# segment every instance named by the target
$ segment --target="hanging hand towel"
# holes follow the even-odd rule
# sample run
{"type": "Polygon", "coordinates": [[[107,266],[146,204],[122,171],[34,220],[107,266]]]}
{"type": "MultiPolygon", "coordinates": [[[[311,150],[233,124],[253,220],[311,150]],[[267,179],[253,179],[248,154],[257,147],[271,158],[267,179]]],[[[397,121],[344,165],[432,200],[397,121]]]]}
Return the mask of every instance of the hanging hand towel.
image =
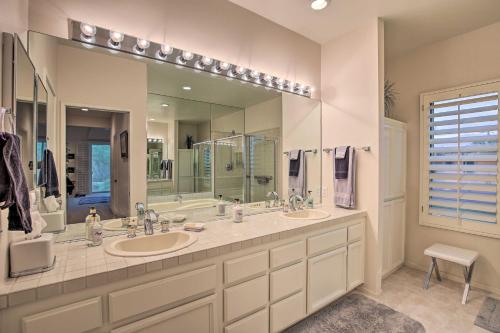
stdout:
{"type": "Polygon", "coordinates": [[[297,160],[299,161],[299,167],[297,176],[289,175],[289,195],[293,194],[292,193],[292,189],[294,189],[295,193],[305,197],[307,190],[307,181],[306,177],[307,173],[307,166],[305,152],[303,151],[299,151],[297,160]]]}
{"type": "MultiPolygon", "coordinates": [[[[340,178],[340,179],[336,177],[337,169],[337,163],[334,163],[334,198],[334,205],[345,208],[355,208],[355,179],[356,167],[355,150],[353,147],[349,147],[345,154],[348,158],[347,178],[340,178]]],[[[338,148],[335,148],[333,155],[334,159],[338,148]]]]}
{"type": "Polygon", "coordinates": [[[348,177],[349,165],[349,146],[342,146],[344,147],[339,147],[335,149],[335,157],[334,155],[335,161],[335,179],[347,179],[348,177]]]}

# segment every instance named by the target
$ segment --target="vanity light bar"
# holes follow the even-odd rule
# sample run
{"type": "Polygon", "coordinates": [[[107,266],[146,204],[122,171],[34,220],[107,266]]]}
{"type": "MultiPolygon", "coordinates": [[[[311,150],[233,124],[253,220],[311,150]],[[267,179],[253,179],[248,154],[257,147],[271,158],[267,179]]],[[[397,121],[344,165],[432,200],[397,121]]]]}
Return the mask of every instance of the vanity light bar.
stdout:
{"type": "Polygon", "coordinates": [[[226,77],[230,79],[235,79],[268,89],[286,92],[307,97],[311,97],[312,88],[308,85],[298,83],[237,65],[225,62],[206,56],[173,47],[169,45],[157,43],[133,36],[127,35],[123,33],[99,27],[82,22],[69,20],[69,25],[70,39],[77,41],[89,46],[95,46],[102,47],[135,55],[139,57],[143,57],[192,69],[226,77]]]}

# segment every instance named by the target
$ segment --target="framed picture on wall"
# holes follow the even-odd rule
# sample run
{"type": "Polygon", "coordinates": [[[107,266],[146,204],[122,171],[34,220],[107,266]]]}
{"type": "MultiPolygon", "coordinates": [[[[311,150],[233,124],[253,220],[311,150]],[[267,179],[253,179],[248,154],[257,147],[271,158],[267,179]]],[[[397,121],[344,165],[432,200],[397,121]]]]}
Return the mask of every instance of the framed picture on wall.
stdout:
{"type": "Polygon", "coordinates": [[[128,158],[128,131],[126,130],[120,133],[120,138],[121,156],[123,158],[128,158]]]}

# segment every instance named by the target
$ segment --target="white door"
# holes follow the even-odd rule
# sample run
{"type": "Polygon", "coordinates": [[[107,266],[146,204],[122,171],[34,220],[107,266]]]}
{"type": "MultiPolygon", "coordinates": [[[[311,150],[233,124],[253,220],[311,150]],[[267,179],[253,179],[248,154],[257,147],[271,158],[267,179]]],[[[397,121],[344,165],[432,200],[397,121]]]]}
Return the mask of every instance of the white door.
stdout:
{"type": "Polygon", "coordinates": [[[384,202],[382,229],[383,258],[382,262],[383,266],[383,275],[385,276],[402,264],[404,261],[405,227],[405,210],[406,202],[404,198],[384,202]]]}
{"type": "Polygon", "coordinates": [[[347,257],[347,250],[345,246],[341,248],[319,255],[308,260],[308,277],[307,286],[308,290],[307,297],[307,312],[311,313],[325,306],[346,293],[347,257]]]}

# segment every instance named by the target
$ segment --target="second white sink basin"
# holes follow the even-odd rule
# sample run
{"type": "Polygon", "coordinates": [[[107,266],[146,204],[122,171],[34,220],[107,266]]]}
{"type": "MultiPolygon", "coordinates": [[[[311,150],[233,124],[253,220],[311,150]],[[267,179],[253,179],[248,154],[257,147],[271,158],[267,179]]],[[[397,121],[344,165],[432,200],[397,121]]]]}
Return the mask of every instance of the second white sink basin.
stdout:
{"type": "Polygon", "coordinates": [[[121,238],[111,243],[105,248],[106,252],[112,255],[129,257],[142,256],[150,256],[163,254],[176,251],[186,247],[194,243],[197,239],[196,235],[182,231],[172,231],[174,232],[163,233],[152,235],[139,236],[135,238],[121,238]]]}
{"type": "Polygon", "coordinates": [[[318,220],[326,218],[330,216],[330,213],[327,212],[322,210],[314,209],[307,209],[305,210],[291,211],[287,213],[283,213],[283,216],[287,218],[287,219],[302,220],[318,220]]]}

